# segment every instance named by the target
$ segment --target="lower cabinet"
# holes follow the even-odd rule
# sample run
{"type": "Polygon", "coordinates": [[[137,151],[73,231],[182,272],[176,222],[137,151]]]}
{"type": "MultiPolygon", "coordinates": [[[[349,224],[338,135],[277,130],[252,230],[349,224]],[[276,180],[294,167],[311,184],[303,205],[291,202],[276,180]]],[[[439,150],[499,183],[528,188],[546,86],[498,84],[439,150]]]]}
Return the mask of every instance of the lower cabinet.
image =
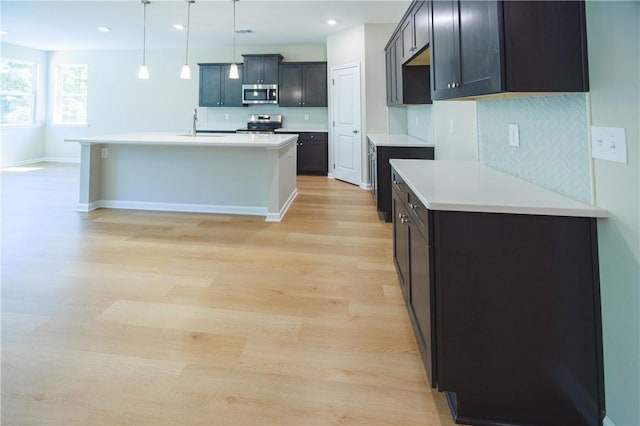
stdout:
{"type": "Polygon", "coordinates": [[[455,422],[465,424],[600,426],[605,416],[603,364],[597,241],[597,224],[595,218],[459,211],[428,210],[411,189],[419,184],[408,185],[392,167],[394,254],[394,262],[427,375],[432,386],[445,393],[455,422]]]}
{"type": "Polygon", "coordinates": [[[281,132],[284,133],[298,134],[297,149],[297,174],[318,175],[328,175],[328,133],[324,132],[281,132]]]}
{"type": "Polygon", "coordinates": [[[433,306],[434,297],[433,282],[431,274],[432,266],[431,248],[429,241],[429,224],[427,211],[422,204],[412,198],[412,193],[397,175],[393,175],[392,204],[394,240],[394,261],[399,278],[403,294],[410,316],[428,379],[432,387],[436,388],[436,365],[434,317],[435,313],[433,306]]]}
{"type": "Polygon", "coordinates": [[[377,146],[368,138],[368,148],[369,180],[372,188],[374,200],[376,204],[380,218],[387,222],[391,222],[392,218],[391,191],[391,167],[389,163],[389,159],[434,159],[434,147],[406,146],[377,146]]]}

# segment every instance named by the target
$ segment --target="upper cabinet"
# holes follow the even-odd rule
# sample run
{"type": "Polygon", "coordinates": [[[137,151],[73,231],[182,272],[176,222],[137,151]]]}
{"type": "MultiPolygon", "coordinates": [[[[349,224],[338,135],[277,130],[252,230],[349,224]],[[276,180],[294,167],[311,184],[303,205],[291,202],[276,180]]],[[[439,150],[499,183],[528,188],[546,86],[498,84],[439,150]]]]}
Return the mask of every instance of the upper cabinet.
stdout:
{"type": "Polygon", "coordinates": [[[403,20],[400,25],[400,35],[402,39],[402,63],[406,62],[429,45],[430,35],[430,23],[429,2],[424,0],[416,0],[410,6],[403,20]]]}
{"type": "Polygon", "coordinates": [[[243,84],[278,84],[279,76],[279,65],[283,58],[280,54],[270,54],[268,55],[242,55],[244,59],[244,75],[243,84]]]}
{"type": "Polygon", "coordinates": [[[243,70],[242,64],[238,64],[240,79],[231,79],[228,77],[229,73],[230,64],[199,64],[199,106],[206,107],[242,107],[242,97],[241,90],[243,70]]]}
{"type": "Polygon", "coordinates": [[[422,0],[414,0],[393,34],[385,49],[387,88],[387,106],[414,104],[432,104],[430,89],[429,53],[426,49],[429,45],[430,2],[422,0]]]}
{"type": "Polygon", "coordinates": [[[480,1],[441,0],[432,2],[431,39],[431,79],[433,100],[488,95],[509,92],[521,93],[552,92],[588,92],[588,74],[586,40],[585,10],[583,1],[480,1]]]}
{"type": "Polygon", "coordinates": [[[327,66],[326,62],[287,62],[280,64],[279,77],[279,105],[283,107],[327,107],[327,66]]]}

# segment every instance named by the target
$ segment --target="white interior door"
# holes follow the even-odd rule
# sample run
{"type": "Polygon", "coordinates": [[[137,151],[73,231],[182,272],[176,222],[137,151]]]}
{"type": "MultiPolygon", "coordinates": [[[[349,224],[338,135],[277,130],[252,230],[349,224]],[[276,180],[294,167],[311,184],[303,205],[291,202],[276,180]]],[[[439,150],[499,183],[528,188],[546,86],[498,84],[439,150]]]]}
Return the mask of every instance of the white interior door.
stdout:
{"type": "Polygon", "coordinates": [[[332,68],[332,112],[333,134],[333,148],[335,168],[334,173],[334,178],[358,185],[361,185],[362,152],[361,111],[360,82],[360,66],[358,64],[349,66],[332,68]]]}

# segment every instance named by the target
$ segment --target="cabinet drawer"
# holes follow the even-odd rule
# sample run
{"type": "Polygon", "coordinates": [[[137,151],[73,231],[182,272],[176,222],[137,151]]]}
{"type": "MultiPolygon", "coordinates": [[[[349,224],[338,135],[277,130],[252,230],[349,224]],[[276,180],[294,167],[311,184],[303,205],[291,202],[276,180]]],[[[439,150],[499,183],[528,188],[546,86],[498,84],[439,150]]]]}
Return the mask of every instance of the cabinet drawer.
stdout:
{"type": "Polygon", "coordinates": [[[406,203],[408,199],[407,196],[407,189],[406,185],[401,177],[397,173],[393,168],[391,172],[392,187],[394,191],[398,194],[398,198],[404,203],[406,203]]]}
{"type": "Polygon", "coordinates": [[[409,212],[411,219],[425,239],[431,244],[429,228],[429,213],[427,209],[423,204],[411,190],[407,188],[407,209],[409,212]]]}
{"type": "Polygon", "coordinates": [[[298,141],[301,142],[326,142],[327,140],[327,133],[321,132],[301,132],[300,134],[299,132],[299,137],[298,141]]]}

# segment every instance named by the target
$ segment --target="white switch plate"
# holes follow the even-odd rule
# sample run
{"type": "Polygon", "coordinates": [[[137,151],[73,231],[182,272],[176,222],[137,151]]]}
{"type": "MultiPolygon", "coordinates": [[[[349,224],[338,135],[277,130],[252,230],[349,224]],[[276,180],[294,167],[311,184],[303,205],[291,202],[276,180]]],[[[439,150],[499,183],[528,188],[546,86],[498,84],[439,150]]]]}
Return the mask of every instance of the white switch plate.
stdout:
{"type": "Polygon", "coordinates": [[[307,121],[309,120],[309,116],[308,114],[304,114],[304,120],[307,121]]]}
{"type": "Polygon", "coordinates": [[[626,133],[624,128],[617,128],[593,126],[591,128],[592,152],[592,157],[594,158],[627,164],[627,152],[626,133]]]}
{"type": "Polygon", "coordinates": [[[101,158],[108,158],[108,148],[104,147],[102,148],[101,149],[101,158]]]}
{"type": "Polygon", "coordinates": [[[509,145],[514,147],[518,147],[520,146],[519,135],[519,128],[518,124],[512,123],[511,122],[508,126],[509,136],[509,145]]]}
{"type": "Polygon", "coordinates": [[[225,120],[229,120],[230,116],[229,113],[225,113],[225,120]]]}
{"type": "Polygon", "coordinates": [[[450,134],[454,134],[454,121],[453,119],[449,119],[448,126],[449,126],[449,130],[448,128],[450,134]]]}

